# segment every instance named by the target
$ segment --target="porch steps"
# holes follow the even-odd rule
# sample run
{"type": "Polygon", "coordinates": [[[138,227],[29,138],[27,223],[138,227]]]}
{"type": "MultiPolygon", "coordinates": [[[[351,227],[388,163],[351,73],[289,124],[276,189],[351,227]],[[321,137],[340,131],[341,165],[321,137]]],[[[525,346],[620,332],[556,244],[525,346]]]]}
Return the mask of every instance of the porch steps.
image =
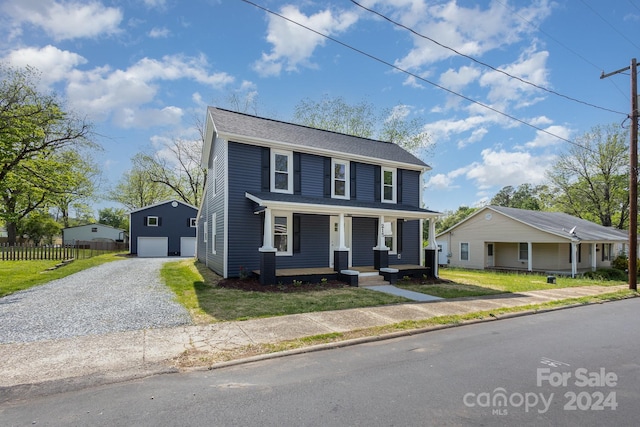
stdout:
{"type": "Polygon", "coordinates": [[[358,278],[358,287],[373,286],[380,286],[389,285],[391,282],[385,281],[383,276],[377,273],[361,273],[358,278]]]}

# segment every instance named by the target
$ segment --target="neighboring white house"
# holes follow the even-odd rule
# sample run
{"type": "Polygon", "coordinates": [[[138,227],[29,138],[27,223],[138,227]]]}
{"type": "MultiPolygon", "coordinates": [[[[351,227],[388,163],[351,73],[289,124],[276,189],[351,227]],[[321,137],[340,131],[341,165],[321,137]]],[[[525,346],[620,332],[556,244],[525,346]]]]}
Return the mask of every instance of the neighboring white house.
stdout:
{"type": "Polygon", "coordinates": [[[62,239],[64,244],[72,244],[77,241],[120,241],[125,242],[127,234],[125,230],[116,228],[107,225],[95,223],[97,224],[89,224],[65,228],[62,231],[62,239]]]}
{"type": "Polygon", "coordinates": [[[436,236],[437,243],[442,244],[443,252],[439,258],[441,263],[444,258],[449,266],[477,269],[496,268],[570,274],[574,276],[580,271],[587,271],[610,267],[613,259],[625,250],[628,239],[626,231],[599,225],[564,213],[535,211],[495,206],[487,206],[436,236]]]}

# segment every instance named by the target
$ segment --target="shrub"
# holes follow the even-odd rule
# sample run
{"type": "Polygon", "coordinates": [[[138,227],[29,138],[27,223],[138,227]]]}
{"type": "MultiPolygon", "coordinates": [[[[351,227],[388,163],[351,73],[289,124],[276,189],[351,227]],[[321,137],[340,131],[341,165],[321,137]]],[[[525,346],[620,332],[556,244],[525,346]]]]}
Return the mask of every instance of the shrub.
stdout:
{"type": "Polygon", "coordinates": [[[606,280],[617,281],[627,281],[627,275],[625,271],[614,268],[608,269],[599,269],[593,272],[588,272],[584,273],[584,277],[596,280],[600,280],[602,281],[606,280]]]}

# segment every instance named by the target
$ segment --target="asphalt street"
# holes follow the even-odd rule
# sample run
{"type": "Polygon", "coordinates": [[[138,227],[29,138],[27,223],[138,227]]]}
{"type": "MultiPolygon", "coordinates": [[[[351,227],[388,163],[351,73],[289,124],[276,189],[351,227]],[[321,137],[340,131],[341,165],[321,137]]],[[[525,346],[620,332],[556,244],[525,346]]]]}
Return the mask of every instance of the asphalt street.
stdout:
{"type": "Polygon", "coordinates": [[[482,425],[518,425],[635,426],[640,416],[640,365],[637,351],[640,340],[640,298],[587,306],[500,321],[475,324],[407,337],[205,371],[159,376],[0,405],[0,425],[138,425],[295,426],[482,425]]]}

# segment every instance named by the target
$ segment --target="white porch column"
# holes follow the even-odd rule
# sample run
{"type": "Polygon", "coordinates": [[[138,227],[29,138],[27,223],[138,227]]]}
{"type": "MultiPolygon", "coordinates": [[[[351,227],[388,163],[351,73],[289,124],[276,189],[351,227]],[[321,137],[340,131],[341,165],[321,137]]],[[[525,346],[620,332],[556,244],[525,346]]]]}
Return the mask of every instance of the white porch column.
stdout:
{"type": "Polygon", "coordinates": [[[339,216],[338,230],[339,238],[339,246],[337,250],[342,251],[347,251],[348,249],[345,244],[346,239],[345,238],[345,218],[344,213],[340,213],[339,216]]]}
{"type": "Polygon", "coordinates": [[[424,266],[425,260],[424,251],[425,249],[423,241],[424,219],[419,219],[419,225],[420,245],[420,254],[419,258],[421,267],[422,266],[424,266]]]}
{"type": "Polygon", "coordinates": [[[576,243],[572,241],[571,243],[572,259],[572,278],[575,278],[577,275],[577,245],[576,243]]]}
{"type": "Polygon", "coordinates": [[[532,246],[532,242],[528,241],[530,242],[527,242],[528,248],[528,271],[530,271],[531,272],[533,268],[533,261],[532,246]]]}
{"type": "Polygon", "coordinates": [[[273,247],[272,220],[271,208],[265,208],[264,213],[264,223],[263,242],[263,246],[258,249],[262,252],[270,252],[275,251],[275,248],[273,247]]]}
{"type": "Polygon", "coordinates": [[[385,246],[384,225],[384,217],[382,214],[379,218],[378,239],[378,243],[377,247],[374,248],[374,250],[388,250],[389,248],[385,246]]]}
{"type": "Polygon", "coordinates": [[[597,243],[592,243],[591,248],[591,256],[592,254],[591,263],[591,269],[592,271],[596,271],[597,265],[597,250],[596,252],[597,247],[597,243]]]}
{"type": "MultiPolygon", "coordinates": [[[[436,239],[436,219],[433,217],[429,219],[429,240],[428,247],[432,248],[435,252],[434,275],[437,279],[438,275],[439,261],[438,245],[436,239]]],[[[420,235],[421,239],[422,239],[422,234],[420,235]]],[[[423,253],[425,251],[420,251],[423,253]]]]}

